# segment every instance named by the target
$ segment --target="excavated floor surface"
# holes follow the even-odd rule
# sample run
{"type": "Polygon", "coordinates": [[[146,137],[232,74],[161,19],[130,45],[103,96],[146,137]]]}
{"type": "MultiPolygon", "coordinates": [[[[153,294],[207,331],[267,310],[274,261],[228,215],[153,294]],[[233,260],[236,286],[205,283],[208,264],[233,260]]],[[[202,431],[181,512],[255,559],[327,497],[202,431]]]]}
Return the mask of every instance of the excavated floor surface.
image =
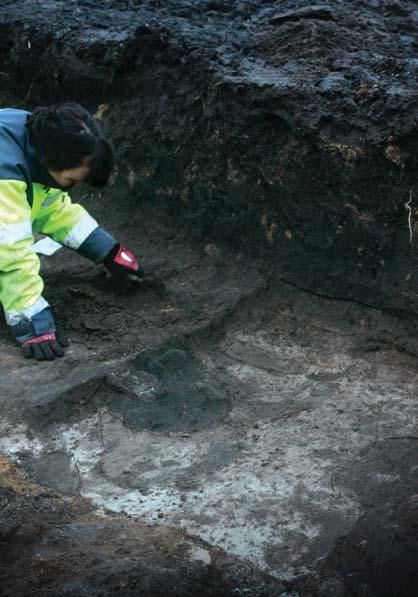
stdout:
{"type": "Polygon", "coordinates": [[[415,2],[404,0],[332,2],[241,0],[104,1],[5,0],[0,7],[1,106],[27,107],[72,98],[96,112],[118,151],[118,174],[105,192],[85,201],[99,221],[138,254],[154,277],[133,290],[115,287],[99,269],[66,250],[42,261],[46,295],[71,342],[64,359],[51,364],[24,361],[0,322],[0,512],[0,591],[7,595],[158,595],[417,596],[418,533],[416,360],[417,343],[416,192],[417,44],[418,14],[415,2]]]}
{"type": "MultiPolygon", "coordinates": [[[[353,302],[324,299],[284,283],[268,284],[259,265],[218,245],[193,246],[160,218],[142,218],[142,227],[133,219],[129,226],[113,225],[157,278],[135,290],[116,289],[99,269],[65,250],[43,260],[47,295],[56,308],[58,322],[67,330],[71,343],[65,358],[52,364],[23,361],[18,349],[5,339],[2,326],[0,396],[2,412],[0,450],[20,466],[28,478],[64,496],[85,496],[100,508],[105,518],[112,513],[127,515],[139,523],[181,529],[283,581],[293,583],[318,572],[337,540],[354,529],[358,520],[416,493],[416,358],[396,347],[391,338],[408,334],[408,322],[353,302]]],[[[313,590],[299,585],[296,594],[315,594],[313,590]]],[[[380,557],[384,557],[386,537],[382,537],[380,557]]],[[[210,559],[203,547],[197,558],[210,559]]]]}

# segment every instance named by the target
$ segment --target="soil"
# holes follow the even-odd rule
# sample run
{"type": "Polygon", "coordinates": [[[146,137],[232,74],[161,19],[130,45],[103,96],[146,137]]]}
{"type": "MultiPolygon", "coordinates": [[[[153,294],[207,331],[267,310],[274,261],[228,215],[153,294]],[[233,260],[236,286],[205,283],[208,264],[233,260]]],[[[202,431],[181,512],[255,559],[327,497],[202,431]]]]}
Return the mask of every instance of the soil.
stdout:
{"type": "Polygon", "coordinates": [[[21,0],[0,6],[1,105],[27,106],[73,98],[96,112],[118,151],[118,170],[104,193],[83,189],[77,195],[95,217],[139,256],[149,276],[139,287],[119,288],[97,267],[65,249],[42,259],[45,294],[70,342],[64,359],[51,363],[25,362],[0,323],[0,453],[0,593],[7,595],[224,595],[413,596],[418,590],[416,569],[417,321],[416,213],[417,13],[415,2],[377,0],[330,3],[241,1],[30,1],[21,0]]]}

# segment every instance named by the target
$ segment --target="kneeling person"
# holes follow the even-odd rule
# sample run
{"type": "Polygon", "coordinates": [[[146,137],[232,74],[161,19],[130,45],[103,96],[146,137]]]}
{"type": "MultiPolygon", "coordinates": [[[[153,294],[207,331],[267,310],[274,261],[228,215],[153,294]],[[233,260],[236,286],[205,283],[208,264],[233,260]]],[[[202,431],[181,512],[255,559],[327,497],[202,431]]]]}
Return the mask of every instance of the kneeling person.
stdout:
{"type": "Polygon", "coordinates": [[[113,169],[113,150],[103,135],[98,123],[89,112],[78,104],[66,103],[56,106],[36,109],[33,113],[16,109],[0,109],[0,300],[4,309],[6,320],[25,357],[34,357],[39,360],[50,360],[64,355],[49,304],[42,295],[43,281],[39,274],[40,261],[33,249],[34,240],[33,231],[48,235],[54,240],[98,264],[103,264],[111,274],[121,280],[143,277],[143,270],[133,255],[97,223],[81,205],[73,204],[67,192],[72,186],[83,182],[99,189],[105,185],[113,169]]]}

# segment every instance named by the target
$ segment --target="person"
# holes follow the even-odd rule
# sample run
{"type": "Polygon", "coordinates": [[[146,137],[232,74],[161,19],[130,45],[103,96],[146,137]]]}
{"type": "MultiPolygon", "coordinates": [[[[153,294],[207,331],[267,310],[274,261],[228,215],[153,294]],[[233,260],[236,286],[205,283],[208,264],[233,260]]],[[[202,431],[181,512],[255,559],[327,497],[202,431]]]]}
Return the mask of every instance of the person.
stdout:
{"type": "Polygon", "coordinates": [[[34,231],[49,236],[55,241],[78,252],[82,256],[104,266],[118,280],[139,280],[145,273],[134,255],[98,224],[94,218],[80,205],[72,202],[68,192],[74,185],[85,183],[100,189],[106,184],[113,169],[114,159],[112,146],[104,137],[98,122],[87,110],[78,104],[68,102],[48,107],[39,107],[32,112],[10,108],[0,109],[0,300],[11,332],[27,358],[34,357],[38,360],[53,360],[64,355],[65,342],[58,337],[50,305],[42,295],[43,281],[39,274],[40,262],[34,248],[34,231]]]}

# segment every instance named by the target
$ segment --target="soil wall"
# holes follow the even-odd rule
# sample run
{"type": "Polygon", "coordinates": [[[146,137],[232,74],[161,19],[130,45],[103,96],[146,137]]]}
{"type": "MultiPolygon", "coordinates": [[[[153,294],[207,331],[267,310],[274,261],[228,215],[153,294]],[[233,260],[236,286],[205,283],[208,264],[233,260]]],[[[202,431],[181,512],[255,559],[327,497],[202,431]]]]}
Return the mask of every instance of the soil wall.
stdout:
{"type": "Polygon", "coordinates": [[[417,147],[416,35],[418,16],[414,2],[334,2],[315,7],[309,2],[267,2],[252,0],[236,2],[157,2],[29,2],[22,0],[0,9],[2,79],[6,106],[9,91],[29,106],[72,98],[100,112],[105,127],[112,137],[119,156],[118,200],[129,196],[133,206],[163,209],[198,239],[218,239],[266,260],[275,276],[319,293],[348,298],[392,310],[414,314],[417,306],[417,231],[415,222],[417,147]]]}

